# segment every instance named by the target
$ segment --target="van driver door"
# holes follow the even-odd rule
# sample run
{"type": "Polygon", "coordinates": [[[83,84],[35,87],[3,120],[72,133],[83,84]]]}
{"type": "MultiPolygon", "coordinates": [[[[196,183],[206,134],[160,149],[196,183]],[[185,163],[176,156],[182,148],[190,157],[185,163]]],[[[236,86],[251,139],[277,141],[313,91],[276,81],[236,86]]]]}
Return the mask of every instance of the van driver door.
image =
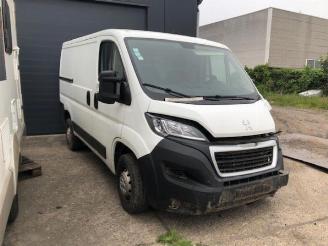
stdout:
{"type": "MultiPolygon", "coordinates": [[[[93,133],[95,137],[99,142],[98,151],[106,161],[107,164],[113,164],[112,155],[112,144],[115,139],[121,136],[122,130],[125,114],[125,110],[128,106],[124,104],[117,102],[113,104],[106,104],[101,102],[97,100],[97,94],[94,95],[93,106],[94,110],[97,112],[96,117],[93,122],[93,133]]],[[[111,40],[101,41],[99,48],[99,54],[98,75],[103,71],[107,71],[111,70],[116,72],[118,76],[125,77],[125,72],[123,64],[120,53],[118,47],[114,41],[111,40]]],[[[97,81],[98,90],[99,92],[99,81],[97,81]]],[[[114,165],[109,165],[110,169],[114,165]]]]}

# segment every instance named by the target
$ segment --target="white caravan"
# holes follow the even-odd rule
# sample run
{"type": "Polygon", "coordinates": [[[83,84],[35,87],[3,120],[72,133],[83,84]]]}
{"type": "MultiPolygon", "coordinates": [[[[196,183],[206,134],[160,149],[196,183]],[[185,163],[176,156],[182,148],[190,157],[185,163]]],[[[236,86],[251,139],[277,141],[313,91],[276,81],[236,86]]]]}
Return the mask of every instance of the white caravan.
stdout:
{"type": "Polygon", "coordinates": [[[273,119],[270,113],[270,105],[259,93],[249,77],[227,47],[221,44],[197,38],[152,32],[125,30],[106,30],[64,43],[62,48],[60,74],[60,100],[63,105],[67,128],[66,135],[69,148],[76,150],[84,143],[94,151],[118,177],[117,182],[118,192],[123,208],[130,213],[142,212],[149,206],[179,213],[200,214],[217,211],[239,205],[246,204],[273,194],[281,187],[287,185],[289,175],[283,169],[283,160],[273,119]]]}
{"type": "Polygon", "coordinates": [[[0,3],[0,88],[0,245],[1,245],[6,226],[8,220],[12,221],[16,218],[18,210],[17,181],[19,160],[20,160],[20,145],[24,129],[24,124],[22,108],[22,101],[20,85],[20,76],[18,64],[18,60],[19,50],[17,46],[17,42],[15,16],[15,8],[13,0],[2,0],[0,3]]]}

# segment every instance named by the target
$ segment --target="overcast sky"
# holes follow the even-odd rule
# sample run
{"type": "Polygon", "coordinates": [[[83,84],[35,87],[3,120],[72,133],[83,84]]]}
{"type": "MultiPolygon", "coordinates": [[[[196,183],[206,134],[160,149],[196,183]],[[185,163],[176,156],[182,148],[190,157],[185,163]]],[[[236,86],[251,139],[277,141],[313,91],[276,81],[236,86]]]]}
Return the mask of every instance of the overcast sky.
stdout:
{"type": "Polygon", "coordinates": [[[269,7],[274,7],[292,11],[316,16],[326,18],[328,19],[328,0],[204,0],[200,7],[200,25],[204,25],[229,18],[252,12],[269,7]]]}

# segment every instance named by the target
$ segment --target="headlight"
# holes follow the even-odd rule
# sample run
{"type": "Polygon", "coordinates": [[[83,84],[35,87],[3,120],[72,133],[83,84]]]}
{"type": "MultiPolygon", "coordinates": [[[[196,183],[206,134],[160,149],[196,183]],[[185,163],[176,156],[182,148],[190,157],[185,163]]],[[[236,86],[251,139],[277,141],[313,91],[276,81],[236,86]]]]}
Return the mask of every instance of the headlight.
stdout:
{"type": "Polygon", "coordinates": [[[148,121],[151,125],[152,129],[158,134],[165,137],[166,136],[174,136],[189,139],[203,141],[207,141],[207,139],[202,132],[193,126],[179,122],[174,120],[168,119],[162,117],[156,116],[149,114],[146,115],[149,117],[148,121]]]}

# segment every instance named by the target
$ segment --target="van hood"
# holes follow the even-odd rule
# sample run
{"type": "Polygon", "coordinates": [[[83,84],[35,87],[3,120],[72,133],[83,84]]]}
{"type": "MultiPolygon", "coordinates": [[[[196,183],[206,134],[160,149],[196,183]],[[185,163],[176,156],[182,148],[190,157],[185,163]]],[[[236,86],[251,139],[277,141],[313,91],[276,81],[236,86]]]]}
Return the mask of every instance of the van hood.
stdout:
{"type": "Polygon", "coordinates": [[[181,118],[197,122],[207,130],[212,136],[217,138],[222,137],[235,137],[256,135],[275,132],[275,123],[267,106],[263,100],[260,100],[254,103],[250,104],[222,105],[198,105],[151,100],[148,111],[149,113],[153,113],[181,118]]]}

